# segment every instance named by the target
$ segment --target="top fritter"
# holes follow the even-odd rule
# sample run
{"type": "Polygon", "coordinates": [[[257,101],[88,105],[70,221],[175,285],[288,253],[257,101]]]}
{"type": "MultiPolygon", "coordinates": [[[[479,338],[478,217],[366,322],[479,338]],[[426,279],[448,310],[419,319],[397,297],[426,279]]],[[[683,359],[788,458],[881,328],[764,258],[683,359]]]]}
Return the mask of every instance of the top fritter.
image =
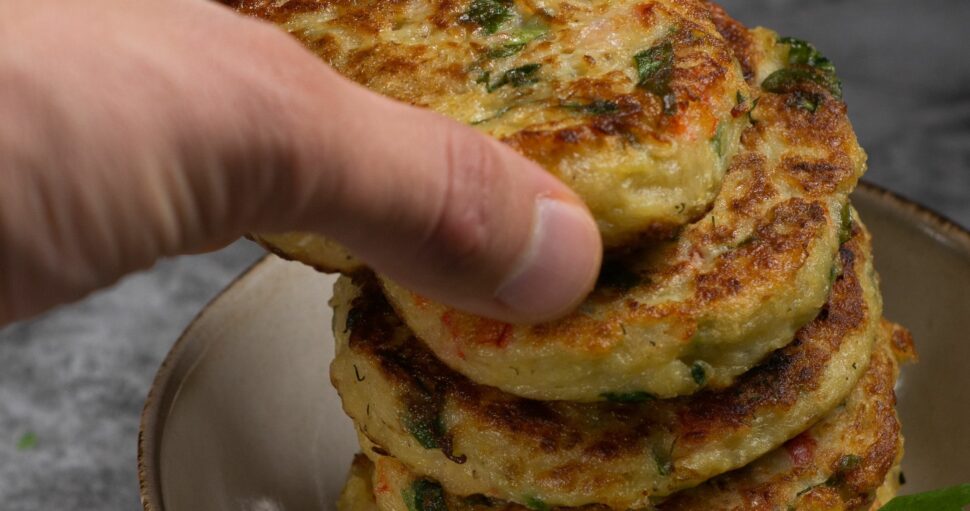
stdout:
{"type": "Polygon", "coordinates": [[[695,0],[623,1],[493,0],[242,0],[234,3],[239,11],[277,22],[341,73],[379,93],[445,114],[501,139],[560,178],[582,197],[597,219],[606,248],[621,247],[641,239],[671,236],[677,228],[699,217],[711,206],[743,128],[751,98],[741,68],[712,22],[706,4],[695,0]]]}

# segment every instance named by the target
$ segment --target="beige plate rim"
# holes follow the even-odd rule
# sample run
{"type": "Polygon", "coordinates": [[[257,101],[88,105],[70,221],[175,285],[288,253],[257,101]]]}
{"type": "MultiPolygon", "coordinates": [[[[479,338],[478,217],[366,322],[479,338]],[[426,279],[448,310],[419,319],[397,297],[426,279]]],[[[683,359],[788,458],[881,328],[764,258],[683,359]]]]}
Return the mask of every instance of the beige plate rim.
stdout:
{"type": "MultiPolygon", "coordinates": [[[[157,372],[142,411],[138,438],[137,463],[141,502],[145,511],[164,511],[162,507],[159,458],[160,444],[166,419],[177,396],[181,379],[192,367],[200,348],[188,342],[195,326],[213,304],[217,302],[226,292],[258,270],[275,256],[267,255],[256,262],[236,278],[204,307],[186,328],[170,350],[157,372]]],[[[970,253],[970,231],[944,216],[926,207],[879,186],[862,181],[857,192],[874,197],[894,208],[902,210],[920,223],[927,224],[944,235],[947,241],[957,244],[960,251],[970,253]]]]}

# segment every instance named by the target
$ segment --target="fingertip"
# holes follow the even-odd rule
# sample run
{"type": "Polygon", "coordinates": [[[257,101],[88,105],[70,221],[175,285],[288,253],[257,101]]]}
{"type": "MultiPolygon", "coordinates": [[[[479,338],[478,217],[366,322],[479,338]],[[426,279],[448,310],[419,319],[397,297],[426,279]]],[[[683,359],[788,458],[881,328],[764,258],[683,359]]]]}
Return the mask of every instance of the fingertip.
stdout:
{"type": "Polygon", "coordinates": [[[578,201],[540,196],[536,202],[532,231],[528,244],[510,273],[497,289],[495,297],[506,313],[502,319],[517,323],[538,323],[559,318],[574,309],[592,289],[599,271],[602,255],[602,245],[598,228],[588,210],[578,201]]]}

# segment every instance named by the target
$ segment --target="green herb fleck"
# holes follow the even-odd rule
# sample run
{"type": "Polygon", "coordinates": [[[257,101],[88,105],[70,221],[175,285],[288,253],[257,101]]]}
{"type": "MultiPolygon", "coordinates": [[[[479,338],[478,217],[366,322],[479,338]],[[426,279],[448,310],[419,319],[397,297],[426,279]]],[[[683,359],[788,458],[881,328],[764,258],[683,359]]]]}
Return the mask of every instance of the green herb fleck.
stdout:
{"type": "Polygon", "coordinates": [[[823,96],[813,93],[807,93],[803,91],[795,91],[792,98],[792,102],[795,107],[814,113],[816,112],[819,106],[824,100],[823,96]]]}
{"type": "Polygon", "coordinates": [[[17,450],[22,451],[30,450],[36,448],[38,444],[38,439],[37,434],[31,431],[23,434],[18,441],[16,445],[17,450]]]}
{"type": "Polygon", "coordinates": [[[831,73],[835,73],[835,68],[831,61],[820,53],[812,44],[802,40],[790,37],[783,37],[778,41],[789,46],[788,64],[793,65],[805,65],[831,73]]]}
{"type": "Polygon", "coordinates": [[[500,109],[493,114],[478,120],[473,121],[469,124],[474,125],[479,125],[498,118],[502,116],[513,108],[511,106],[507,106],[500,109]]]}
{"type": "Polygon", "coordinates": [[[525,505],[530,509],[536,511],[548,511],[551,507],[542,500],[537,497],[531,496],[525,499],[525,505]]]}
{"type": "Polygon", "coordinates": [[[768,92],[781,93],[795,91],[799,83],[810,82],[816,83],[824,87],[836,97],[841,99],[842,95],[841,82],[832,74],[822,72],[812,68],[799,67],[797,68],[786,68],[776,71],[767,77],[762,84],[762,88],[768,92]]]}
{"type": "Polygon", "coordinates": [[[642,51],[634,55],[634,62],[638,76],[638,86],[660,97],[663,101],[665,114],[670,115],[676,110],[676,98],[671,88],[670,83],[672,79],[674,63],[674,54],[672,42],[667,41],[642,51]]]}
{"type": "Polygon", "coordinates": [[[860,465],[863,459],[859,456],[854,454],[848,454],[840,457],[837,463],[835,471],[824,483],[826,486],[833,487],[837,487],[843,484],[848,473],[860,465]]]}
{"type": "Polygon", "coordinates": [[[519,67],[508,70],[503,76],[504,82],[510,84],[515,87],[534,83],[539,80],[535,76],[542,64],[535,63],[531,63],[519,67]]]}
{"type": "Polygon", "coordinates": [[[970,505],[970,484],[963,484],[957,486],[911,495],[896,497],[879,511],[962,511],[966,505],[970,505]]]}
{"type": "Polygon", "coordinates": [[[423,413],[412,412],[405,415],[403,422],[405,429],[414,437],[423,448],[428,449],[433,449],[440,448],[442,444],[441,440],[444,435],[444,428],[439,416],[430,417],[423,413]]]}
{"type": "Polygon", "coordinates": [[[724,123],[719,123],[716,129],[714,136],[711,140],[715,152],[719,157],[723,157],[725,148],[723,139],[725,135],[725,128],[724,123]]]}
{"type": "Polygon", "coordinates": [[[510,33],[508,40],[503,45],[492,48],[488,50],[487,55],[489,58],[496,59],[508,57],[520,52],[531,42],[545,35],[548,31],[548,27],[537,22],[530,22],[525,24],[520,28],[510,33]]]}
{"type": "Polygon", "coordinates": [[[847,242],[852,236],[852,227],[853,225],[850,206],[846,203],[842,209],[840,214],[839,243],[841,245],[847,242]]]}
{"type": "MultiPolygon", "coordinates": [[[[778,41],[789,46],[788,67],[774,72],[762,83],[762,88],[769,92],[779,93],[796,91],[799,83],[811,82],[823,86],[837,98],[842,98],[842,85],[835,73],[835,68],[831,61],[819,53],[815,47],[808,43],[798,39],[785,37],[778,41]]],[[[820,99],[809,95],[797,99],[796,105],[800,108],[813,112],[817,109],[820,99]]]]}
{"type": "Polygon", "coordinates": [[[619,106],[615,101],[597,99],[585,104],[581,103],[565,103],[561,105],[564,108],[588,115],[608,115],[616,113],[619,111],[619,106]]]}
{"type": "Polygon", "coordinates": [[[737,91],[736,96],[736,102],[738,107],[739,107],[743,106],[746,102],[746,98],[742,93],[741,91],[737,91]]]}
{"type": "Polygon", "coordinates": [[[476,81],[479,83],[485,83],[487,92],[491,93],[505,85],[511,85],[514,87],[518,87],[538,82],[538,78],[536,75],[542,64],[535,63],[531,63],[511,69],[510,69],[503,74],[497,81],[489,83],[490,75],[487,71],[476,81]]]}
{"type": "Polygon", "coordinates": [[[426,479],[421,479],[414,482],[408,489],[404,490],[402,495],[409,511],[448,511],[444,490],[441,485],[433,481],[426,479]]]}
{"type": "Polygon", "coordinates": [[[694,362],[691,368],[691,376],[694,381],[697,385],[702,386],[706,383],[707,379],[707,373],[703,363],[699,362],[694,362]]]}
{"type": "Polygon", "coordinates": [[[655,399],[655,396],[649,393],[642,391],[635,391],[631,392],[609,392],[601,394],[601,397],[609,402],[626,404],[635,403],[640,403],[655,399]]]}
{"type": "Polygon", "coordinates": [[[841,264],[836,263],[832,265],[829,274],[829,286],[833,285],[843,273],[843,269],[841,264]]]}
{"type": "Polygon", "coordinates": [[[468,10],[458,18],[459,22],[464,23],[473,23],[481,27],[486,33],[491,34],[495,33],[499,28],[501,24],[511,17],[512,13],[512,2],[509,0],[473,0],[468,10]]]}
{"type": "Polygon", "coordinates": [[[653,451],[653,457],[658,469],[658,474],[661,476],[667,476],[673,473],[674,469],[674,464],[672,458],[673,444],[668,451],[662,451],[656,448],[653,451]]]}

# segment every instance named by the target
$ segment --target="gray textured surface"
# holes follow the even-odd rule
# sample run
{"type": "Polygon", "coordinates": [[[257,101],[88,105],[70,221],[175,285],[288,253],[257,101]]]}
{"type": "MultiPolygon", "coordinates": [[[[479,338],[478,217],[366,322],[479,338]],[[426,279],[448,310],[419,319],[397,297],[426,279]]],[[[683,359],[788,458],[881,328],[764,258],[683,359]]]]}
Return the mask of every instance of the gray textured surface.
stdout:
{"type": "MultiPolygon", "coordinates": [[[[135,446],[140,408],[155,371],[174,339],[202,305],[261,253],[252,245],[242,241],[218,253],[163,262],[150,272],[132,276],[117,286],[76,305],[61,308],[37,320],[0,330],[0,509],[11,511],[72,510],[139,510],[135,464],[135,446]],[[36,433],[36,447],[20,450],[17,442],[28,432],[36,433]]],[[[837,64],[859,137],[871,156],[868,179],[928,205],[965,225],[970,225],[970,62],[964,54],[970,46],[970,2],[959,0],[864,0],[856,1],[732,0],[724,2],[729,11],[746,23],[767,25],[785,34],[810,39],[837,64]]]]}

